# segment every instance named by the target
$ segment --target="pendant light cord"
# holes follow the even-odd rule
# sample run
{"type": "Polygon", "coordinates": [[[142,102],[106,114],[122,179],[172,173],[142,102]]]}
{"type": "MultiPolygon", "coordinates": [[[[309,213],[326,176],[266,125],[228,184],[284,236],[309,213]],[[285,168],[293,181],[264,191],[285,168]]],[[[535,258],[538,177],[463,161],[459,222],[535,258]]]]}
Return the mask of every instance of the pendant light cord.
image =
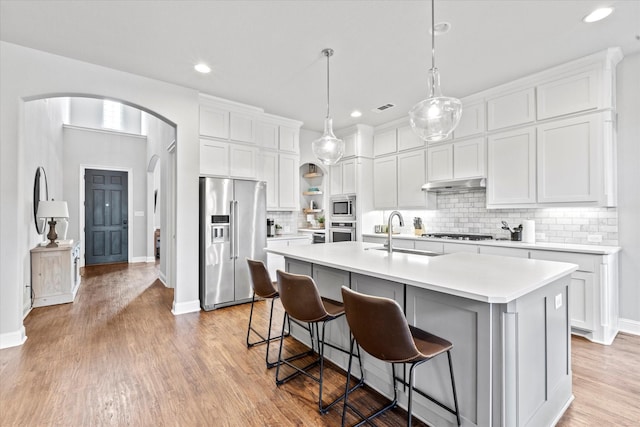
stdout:
{"type": "Polygon", "coordinates": [[[432,40],[432,69],[435,69],[435,16],[435,10],[434,6],[435,0],[431,0],[431,24],[432,32],[431,36],[432,40]]]}
{"type": "Polygon", "coordinates": [[[325,54],[327,58],[327,113],[326,118],[330,118],[330,73],[329,62],[330,62],[329,58],[333,52],[329,49],[325,50],[325,54]]]}

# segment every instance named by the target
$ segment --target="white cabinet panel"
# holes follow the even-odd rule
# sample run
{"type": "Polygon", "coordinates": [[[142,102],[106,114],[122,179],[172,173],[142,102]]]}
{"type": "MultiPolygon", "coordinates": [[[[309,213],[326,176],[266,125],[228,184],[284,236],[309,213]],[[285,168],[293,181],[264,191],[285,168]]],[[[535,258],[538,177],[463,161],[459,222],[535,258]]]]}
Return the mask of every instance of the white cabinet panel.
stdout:
{"type": "Polygon", "coordinates": [[[229,176],[229,143],[202,139],[200,141],[200,173],[204,175],[229,176]]]}
{"type": "Polygon", "coordinates": [[[259,144],[262,148],[276,150],[278,149],[279,135],[278,126],[274,124],[268,123],[260,123],[258,127],[258,140],[259,144]]]}
{"type": "Polygon", "coordinates": [[[599,88],[598,81],[598,74],[596,69],[590,70],[542,84],[537,87],[537,111],[539,120],[555,117],[576,112],[585,111],[598,108],[598,97],[599,88]]]}
{"type": "Polygon", "coordinates": [[[396,136],[396,130],[397,129],[393,128],[374,135],[374,157],[377,156],[394,153],[397,151],[396,136]]]}
{"type": "Polygon", "coordinates": [[[510,248],[489,246],[478,245],[480,254],[496,255],[503,256],[525,258],[529,258],[529,251],[525,249],[510,248]]]}
{"type": "Polygon", "coordinates": [[[602,133],[601,128],[601,121],[594,115],[590,115],[546,124],[538,126],[537,158],[538,162],[538,202],[542,203],[565,202],[580,202],[597,201],[599,197],[598,183],[602,181],[602,173],[598,158],[597,145],[602,133]]]}
{"type": "Polygon", "coordinates": [[[427,150],[427,159],[428,163],[427,170],[428,182],[445,180],[449,180],[453,178],[453,148],[452,144],[442,144],[444,145],[430,146],[427,150]]]}
{"type": "Polygon", "coordinates": [[[402,151],[411,149],[424,147],[425,142],[414,133],[410,125],[406,125],[408,126],[401,127],[397,129],[397,141],[398,151],[402,151]]]}
{"type": "Polygon", "coordinates": [[[455,142],[453,145],[454,149],[453,158],[453,179],[460,179],[485,176],[485,167],[486,159],[484,138],[478,138],[461,142],[455,142]]]}
{"type": "Polygon", "coordinates": [[[536,203],[536,164],[535,131],[532,127],[520,130],[493,135],[488,138],[488,168],[487,191],[487,205],[536,203]]]}
{"type": "Polygon", "coordinates": [[[298,136],[299,134],[297,130],[295,129],[283,126],[279,126],[279,149],[283,151],[288,151],[297,153],[299,149],[298,136]]]}
{"type": "Polygon", "coordinates": [[[569,298],[570,300],[570,312],[571,326],[577,328],[589,331],[594,330],[594,309],[593,305],[594,287],[594,273],[574,272],[571,279],[569,298]]]}
{"type": "Polygon", "coordinates": [[[356,169],[357,167],[355,159],[343,161],[341,165],[342,169],[342,194],[356,194],[356,169]]]}
{"type": "Polygon", "coordinates": [[[278,154],[274,152],[263,152],[261,155],[262,172],[260,178],[267,183],[266,198],[267,209],[271,209],[279,207],[279,201],[278,192],[279,188],[278,183],[278,154]]]}
{"type": "Polygon", "coordinates": [[[494,98],[487,101],[488,114],[488,130],[494,130],[516,125],[530,123],[535,120],[535,100],[533,87],[527,89],[494,98]]]}
{"type": "Polygon", "coordinates": [[[374,207],[377,209],[394,209],[397,205],[397,179],[396,156],[374,159],[374,177],[373,181],[374,207]]]}
{"type": "Polygon", "coordinates": [[[299,160],[297,156],[286,154],[279,154],[279,204],[280,208],[290,209],[294,210],[297,209],[299,200],[298,193],[299,172],[298,167],[299,160]]]}
{"type": "Polygon", "coordinates": [[[463,112],[460,121],[453,134],[454,138],[460,138],[481,133],[485,131],[485,103],[483,102],[467,105],[465,105],[463,100],[463,112]]]}
{"type": "Polygon", "coordinates": [[[256,120],[254,116],[234,112],[230,112],[230,139],[236,141],[254,143],[256,139],[256,120]]]}
{"type": "Polygon", "coordinates": [[[444,254],[456,253],[460,252],[473,253],[478,253],[479,249],[477,245],[469,244],[463,244],[444,242],[443,247],[444,254]]]}
{"type": "Polygon", "coordinates": [[[343,140],[345,144],[345,149],[343,157],[346,158],[352,157],[356,156],[356,149],[357,137],[358,137],[357,133],[353,133],[348,135],[343,138],[343,140]]]}
{"type": "Polygon", "coordinates": [[[210,107],[200,106],[200,134],[203,135],[217,138],[228,139],[229,137],[229,112],[221,109],[210,107]]]}
{"type": "Polygon", "coordinates": [[[243,145],[229,144],[230,169],[229,174],[230,176],[240,178],[250,178],[255,179],[257,175],[256,172],[256,168],[257,148],[249,146],[243,145]]]}
{"type": "Polygon", "coordinates": [[[338,162],[338,164],[330,166],[330,195],[339,195],[344,193],[342,191],[343,185],[342,164],[338,162]]]}
{"type": "Polygon", "coordinates": [[[424,150],[397,155],[398,183],[397,191],[398,195],[398,208],[426,208],[426,203],[425,194],[420,187],[426,182],[425,169],[425,150],[424,150]]]}
{"type": "Polygon", "coordinates": [[[414,245],[415,249],[429,251],[439,253],[441,254],[444,253],[444,247],[442,242],[426,241],[415,241],[414,245]]]}

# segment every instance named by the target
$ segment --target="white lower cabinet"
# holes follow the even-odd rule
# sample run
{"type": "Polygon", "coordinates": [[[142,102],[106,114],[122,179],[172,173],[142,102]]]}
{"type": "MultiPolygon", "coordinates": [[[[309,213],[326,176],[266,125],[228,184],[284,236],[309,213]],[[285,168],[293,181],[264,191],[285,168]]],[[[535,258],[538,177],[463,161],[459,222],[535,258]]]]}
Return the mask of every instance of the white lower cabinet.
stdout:
{"type": "MultiPolygon", "coordinates": [[[[279,239],[267,240],[267,248],[274,249],[297,245],[307,245],[312,244],[311,236],[305,238],[279,239]]],[[[279,269],[285,272],[285,260],[284,256],[271,253],[267,253],[267,268],[272,281],[277,281],[276,271],[279,269]]]]}
{"type": "Polygon", "coordinates": [[[479,249],[477,245],[470,244],[454,243],[445,242],[443,245],[443,250],[444,254],[456,253],[461,252],[474,253],[478,253],[479,249]]]}
{"type": "Polygon", "coordinates": [[[479,245],[479,253],[482,254],[494,255],[514,257],[525,258],[529,258],[529,251],[526,249],[509,248],[501,247],[487,246],[479,245]]]}

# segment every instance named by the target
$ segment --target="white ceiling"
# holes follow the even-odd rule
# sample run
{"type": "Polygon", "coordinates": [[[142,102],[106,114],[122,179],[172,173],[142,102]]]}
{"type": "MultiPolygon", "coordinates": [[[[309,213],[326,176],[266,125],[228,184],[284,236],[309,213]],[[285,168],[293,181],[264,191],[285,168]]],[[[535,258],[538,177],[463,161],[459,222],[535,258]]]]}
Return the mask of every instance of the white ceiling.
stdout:
{"type": "MultiPolygon", "coordinates": [[[[0,39],[6,41],[196,89],[205,93],[264,108],[267,112],[304,121],[307,129],[321,130],[326,108],[326,60],[321,54],[322,48],[331,47],[336,51],[331,60],[331,112],[337,129],[356,123],[376,125],[404,116],[411,106],[426,97],[426,72],[430,66],[430,4],[427,0],[415,1],[303,1],[36,1],[0,0],[0,39]],[[199,61],[208,63],[214,70],[208,76],[196,73],[192,66],[199,61]],[[386,103],[393,103],[397,106],[383,113],[372,113],[372,109],[386,103]],[[363,117],[355,119],[348,117],[353,108],[363,110],[363,117]]],[[[445,95],[461,97],[540,70],[614,46],[621,46],[625,55],[640,51],[640,0],[437,0],[435,6],[436,22],[446,21],[452,24],[451,32],[436,39],[436,58],[445,95]],[[615,7],[614,14],[599,23],[585,24],[580,20],[591,10],[604,5],[615,7]]]]}

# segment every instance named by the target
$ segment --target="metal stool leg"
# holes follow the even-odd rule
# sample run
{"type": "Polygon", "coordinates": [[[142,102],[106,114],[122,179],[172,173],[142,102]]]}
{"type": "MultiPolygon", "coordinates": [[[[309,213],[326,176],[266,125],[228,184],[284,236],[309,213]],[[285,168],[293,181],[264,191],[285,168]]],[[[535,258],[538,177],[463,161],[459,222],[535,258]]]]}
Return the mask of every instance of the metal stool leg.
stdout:
{"type": "Polygon", "coordinates": [[[454,400],[455,416],[456,416],[457,424],[459,427],[461,424],[458,403],[453,370],[452,361],[450,351],[447,351],[451,380],[452,387],[454,400]]]}

